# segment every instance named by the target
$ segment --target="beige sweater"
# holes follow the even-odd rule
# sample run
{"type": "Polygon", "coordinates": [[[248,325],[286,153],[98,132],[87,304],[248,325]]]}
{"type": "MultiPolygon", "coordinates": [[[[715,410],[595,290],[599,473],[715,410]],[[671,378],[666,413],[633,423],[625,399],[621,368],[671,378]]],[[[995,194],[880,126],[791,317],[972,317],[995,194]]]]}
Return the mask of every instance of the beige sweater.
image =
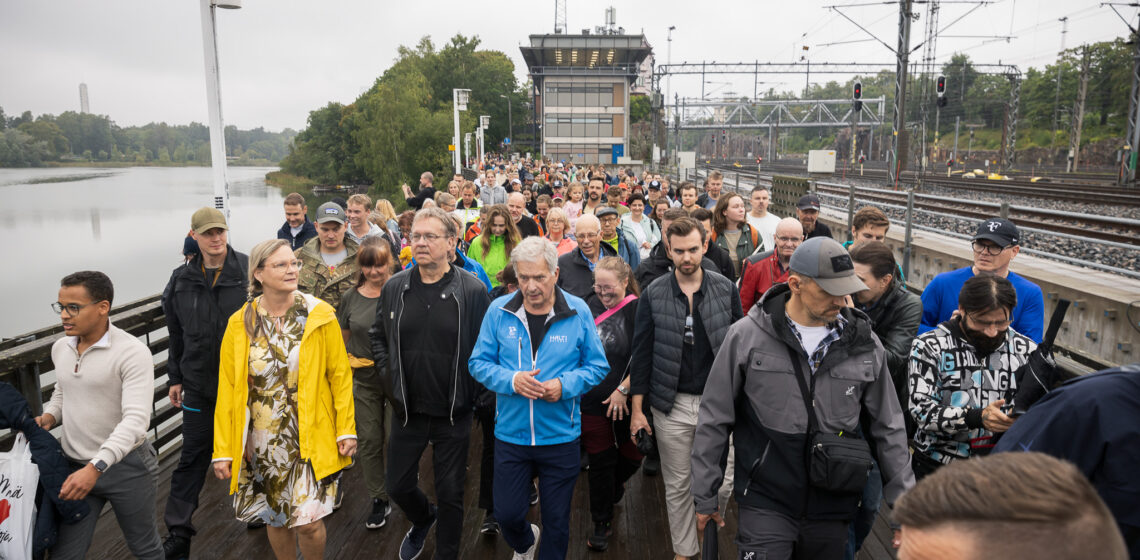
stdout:
{"type": "Polygon", "coordinates": [[[50,400],[43,412],[51,414],[62,427],[61,443],[64,453],[73,460],[90,461],[103,460],[109,465],[114,465],[145,440],[153,405],[154,379],[153,359],[149,349],[134,336],[110,324],[107,334],[80,356],[77,351],[77,337],[64,337],[54,343],[51,354],[58,380],[50,400]]]}

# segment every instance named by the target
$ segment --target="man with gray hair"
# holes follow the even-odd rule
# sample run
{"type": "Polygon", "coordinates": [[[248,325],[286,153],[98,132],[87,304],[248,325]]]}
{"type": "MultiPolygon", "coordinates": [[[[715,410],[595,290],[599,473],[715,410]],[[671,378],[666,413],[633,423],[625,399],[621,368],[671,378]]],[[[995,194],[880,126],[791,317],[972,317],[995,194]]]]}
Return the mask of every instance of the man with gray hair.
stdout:
{"type": "Polygon", "coordinates": [[[472,376],[497,395],[495,432],[494,515],[500,525],[503,537],[515,552],[515,558],[533,559],[539,543],[540,528],[527,522],[531,479],[537,474],[541,499],[541,518],[545,530],[540,558],[564,558],[567,550],[573,488],[580,468],[579,455],[580,420],[579,398],[604,379],[609,367],[588,306],[583,300],[557,287],[559,273],[557,252],[553,244],[540,236],[525,239],[511,251],[510,263],[516,274],[519,290],[494,300],[484,318],[469,364],[472,376]]]}
{"type": "Polygon", "coordinates": [[[463,518],[463,495],[472,413],[479,388],[468,372],[468,360],[489,302],[486,286],[473,275],[451,264],[458,236],[458,225],[451,215],[436,207],[417,212],[409,237],[416,266],[395,275],[384,285],[377,307],[377,317],[369,334],[377,371],[394,406],[396,421],[392,423],[388,450],[387,491],[412,524],[401,545],[398,558],[405,560],[416,558],[421,553],[429,531],[438,519],[436,558],[457,558],[463,518]],[[420,457],[431,443],[437,505],[432,504],[418,486],[420,457]]]}

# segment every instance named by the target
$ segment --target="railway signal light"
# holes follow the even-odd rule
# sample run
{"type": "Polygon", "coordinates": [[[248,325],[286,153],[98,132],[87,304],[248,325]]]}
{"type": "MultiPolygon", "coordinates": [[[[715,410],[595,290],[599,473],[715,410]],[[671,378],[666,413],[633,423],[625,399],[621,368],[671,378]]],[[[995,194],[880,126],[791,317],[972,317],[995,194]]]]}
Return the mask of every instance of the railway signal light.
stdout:
{"type": "Polygon", "coordinates": [[[936,82],[937,102],[938,107],[945,107],[947,104],[947,100],[945,96],[946,90],[946,77],[939,75],[936,82]]]}
{"type": "Polygon", "coordinates": [[[853,101],[853,110],[857,112],[861,111],[862,107],[862,103],[861,99],[862,93],[862,86],[860,81],[856,81],[853,86],[852,95],[853,101]]]}

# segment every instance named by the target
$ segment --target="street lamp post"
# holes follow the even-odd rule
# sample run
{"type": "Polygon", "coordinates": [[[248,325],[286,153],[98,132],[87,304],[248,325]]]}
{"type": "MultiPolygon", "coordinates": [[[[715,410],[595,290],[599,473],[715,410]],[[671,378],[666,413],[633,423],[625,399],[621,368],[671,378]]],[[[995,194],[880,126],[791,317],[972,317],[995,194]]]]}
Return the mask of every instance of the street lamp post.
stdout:
{"type": "Polygon", "coordinates": [[[508,104],[508,120],[509,118],[508,133],[510,138],[510,142],[514,144],[513,125],[512,106],[510,98],[506,95],[500,94],[500,98],[501,97],[507,100],[508,104]]]}
{"type": "MultiPolygon", "coordinates": [[[[667,65],[671,65],[671,53],[672,33],[675,29],[675,26],[669,26],[667,37],[667,65]]],[[[666,88],[665,92],[664,103],[668,104],[671,82],[671,75],[666,74],[666,88]]],[[[666,161],[672,163],[673,160],[667,158],[670,153],[669,138],[669,134],[667,130],[666,135],[666,161]]],[[[675,105],[672,111],[666,111],[667,126],[672,126],[673,119],[670,113],[676,111],[675,105]]]]}
{"type": "Polygon", "coordinates": [[[489,115],[481,115],[479,118],[478,134],[479,138],[479,147],[480,161],[482,162],[485,156],[485,135],[486,131],[489,127],[490,117],[489,115]]]}
{"type": "Polygon", "coordinates": [[[466,161],[469,162],[471,161],[471,149],[470,145],[471,139],[471,133],[469,132],[464,134],[464,153],[466,157],[466,161]]]}
{"type": "Polygon", "coordinates": [[[454,174],[461,174],[460,139],[459,116],[460,111],[466,111],[471,89],[453,89],[453,105],[454,125],[453,148],[454,174]]]}
{"type": "Polygon", "coordinates": [[[227,9],[240,9],[241,0],[201,0],[202,31],[204,51],[206,87],[207,94],[211,153],[212,178],[214,187],[214,207],[221,210],[228,222],[229,216],[229,197],[226,164],[226,153],[221,103],[219,68],[217,52],[215,13],[215,7],[227,9]]]}

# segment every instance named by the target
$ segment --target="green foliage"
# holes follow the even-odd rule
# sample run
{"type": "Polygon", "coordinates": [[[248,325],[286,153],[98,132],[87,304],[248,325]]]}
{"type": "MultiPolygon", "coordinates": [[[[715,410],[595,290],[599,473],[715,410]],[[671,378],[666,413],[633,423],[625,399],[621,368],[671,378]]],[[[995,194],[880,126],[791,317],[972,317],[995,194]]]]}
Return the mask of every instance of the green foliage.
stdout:
{"type": "Polygon", "coordinates": [[[491,115],[491,123],[486,135],[486,148],[491,149],[511,134],[508,116],[514,116],[515,131],[524,131],[526,90],[518,87],[513,64],[504,53],[479,49],[479,39],[456,35],[439,51],[427,36],[413,47],[400,46],[396,62],[376,80],[371,88],[349,105],[333,103],[310,113],[307,128],[297,135],[289,155],[281,163],[283,171],[324,183],[370,183],[377,185],[373,193],[391,197],[399,192],[401,183],[413,184],[422,171],[431,171],[438,176],[450,176],[451,154],[446,147],[453,142],[453,89],[471,89],[467,111],[460,112],[460,144],[462,148],[463,133],[474,130],[480,115],[491,115]]]}
{"type": "Polygon", "coordinates": [[[649,97],[644,95],[630,96],[630,123],[650,122],[652,109],[649,97]]]}
{"type": "MultiPolygon", "coordinates": [[[[18,117],[7,118],[0,107],[0,132],[19,131],[23,136],[5,135],[0,165],[4,167],[42,165],[48,162],[85,161],[89,162],[160,163],[166,165],[208,165],[210,161],[209,131],[207,126],[198,123],[171,126],[165,123],[151,123],[144,126],[121,128],[105,115],[86,114],[69,111],[58,115],[44,114],[34,118],[29,110],[18,117]],[[13,145],[18,140],[32,144],[28,146],[13,145]]],[[[239,165],[271,165],[285,156],[296,131],[287,129],[279,133],[268,132],[261,128],[245,131],[230,126],[225,129],[227,151],[230,156],[240,156],[235,163],[239,165]]]]}
{"type": "Polygon", "coordinates": [[[309,189],[319,183],[307,178],[289,174],[283,171],[274,171],[266,174],[266,179],[267,183],[286,189],[294,190],[305,189],[309,189]]]}

